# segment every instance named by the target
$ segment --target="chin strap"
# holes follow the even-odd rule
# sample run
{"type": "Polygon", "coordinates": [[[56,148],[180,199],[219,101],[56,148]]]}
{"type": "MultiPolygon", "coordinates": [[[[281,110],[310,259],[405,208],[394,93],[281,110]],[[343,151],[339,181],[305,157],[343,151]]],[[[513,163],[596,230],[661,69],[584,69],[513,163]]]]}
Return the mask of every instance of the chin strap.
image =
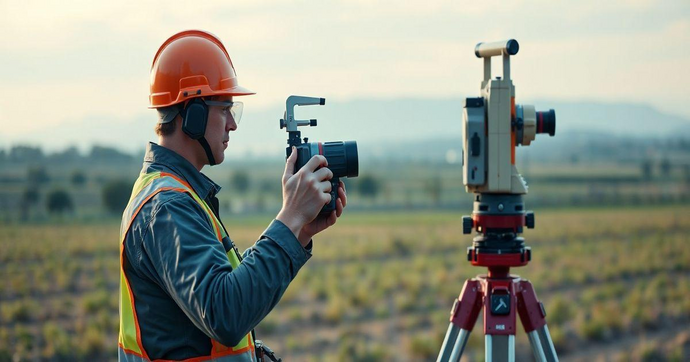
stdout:
{"type": "Polygon", "coordinates": [[[202,137],[198,139],[199,144],[200,143],[204,150],[207,156],[209,163],[209,165],[213,166],[217,164],[211,150],[210,146],[205,137],[202,137]]]}

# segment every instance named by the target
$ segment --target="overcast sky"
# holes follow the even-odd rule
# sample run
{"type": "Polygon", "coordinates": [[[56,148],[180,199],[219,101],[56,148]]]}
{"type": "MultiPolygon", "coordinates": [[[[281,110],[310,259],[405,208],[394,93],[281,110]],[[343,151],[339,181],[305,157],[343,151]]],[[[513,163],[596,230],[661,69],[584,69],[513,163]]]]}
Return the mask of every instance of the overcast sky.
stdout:
{"type": "MultiPolygon", "coordinates": [[[[245,112],[280,106],[289,94],[313,95],[340,101],[362,98],[429,97],[457,97],[478,94],[483,63],[472,54],[476,42],[517,38],[521,51],[513,58],[512,75],[519,103],[532,99],[581,100],[648,103],[665,112],[690,117],[690,70],[690,0],[656,2],[643,0],[609,1],[411,1],[201,1],[191,2],[105,1],[0,1],[0,82],[3,91],[0,100],[1,147],[30,138],[33,129],[82,122],[129,122],[137,118],[156,117],[147,109],[149,72],[153,56],[164,39],[181,30],[196,28],[213,32],[225,43],[238,73],[239,83],[259,93],[245,99],[245,112]]],[[[151,132],[151,123],[135,132],[151,132]]]]}

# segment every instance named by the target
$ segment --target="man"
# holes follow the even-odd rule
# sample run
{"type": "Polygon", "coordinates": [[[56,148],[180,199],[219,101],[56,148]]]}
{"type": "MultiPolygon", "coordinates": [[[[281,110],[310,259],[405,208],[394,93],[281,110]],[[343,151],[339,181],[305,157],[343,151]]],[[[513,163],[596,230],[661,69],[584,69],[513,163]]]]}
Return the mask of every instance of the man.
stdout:
{"type": "Polygon", "coordinates": [[[193,30],[175,34],[162,45],[154,58],[151,71],[150,106],[158,110],[159,122],[156,128],[160,144],[149,143],[142,171],[123,216],[121,231],[121,269],[119,359],[124,361],[169,360],[217,360],[256,361],[253,329],[277,304],[288,285],[311,255],[312,237],[335,223],[347,202],[344,185],[340,184],[336,210],[327,216],[317,216],[323,205],[329,201],[332,175],[323,156],[315,156],[295,174],[296,154],[293,150],[287,161],[282,181],[283,197],[282,209],[257,242],[241,256],[228,236],[218,214],[217,194],[220,187],[200,172],[204,166],[222,163],[231,131],[237,130],[243,105],[233,97],[255,94],[239,85],[229,56],[219,39],[209,33],[193,30]]]}

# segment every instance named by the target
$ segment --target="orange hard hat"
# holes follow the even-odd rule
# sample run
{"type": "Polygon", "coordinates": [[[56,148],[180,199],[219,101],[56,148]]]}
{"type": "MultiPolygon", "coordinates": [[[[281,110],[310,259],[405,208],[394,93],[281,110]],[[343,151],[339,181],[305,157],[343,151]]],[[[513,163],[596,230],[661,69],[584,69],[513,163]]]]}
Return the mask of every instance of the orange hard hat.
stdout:
{"type": "Polygon", "coordinates": [[[239,96],[256,94],[251,91],[238,85],[235,70],[231,60],[225,48],[219,39],[212,34],[198,30],[188,30],[176,34],[166,40],[156,53],[151,69],[150,82],[149,108],[155,108],[171,106],[198,97],[222,95],[239,96]]]}

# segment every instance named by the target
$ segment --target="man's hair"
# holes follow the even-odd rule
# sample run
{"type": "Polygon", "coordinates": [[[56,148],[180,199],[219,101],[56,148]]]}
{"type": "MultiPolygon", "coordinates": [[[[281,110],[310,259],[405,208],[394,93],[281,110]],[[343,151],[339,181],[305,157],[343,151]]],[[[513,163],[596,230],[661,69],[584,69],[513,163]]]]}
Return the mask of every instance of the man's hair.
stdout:
{"type": "Polygon", "coordinates": [[[178,105],[172,105],[174,106],[165,107],[157,109],[159,120],[154,129],[156,134],[159,136],[166,136],[170,135],[174,133],[176,128],[176,119],[182,108],[178,105]],[[169,120],[168,122],[164,122],[165,120],[169,120]]]}
{"type": "Polygon", "coordinates": [[[177,120],[173,119],[171,122],[165,123],[157,123],[154,129],[156,134],[159,136],[167,136],[172,134],[175,132],[177,120]]]}

